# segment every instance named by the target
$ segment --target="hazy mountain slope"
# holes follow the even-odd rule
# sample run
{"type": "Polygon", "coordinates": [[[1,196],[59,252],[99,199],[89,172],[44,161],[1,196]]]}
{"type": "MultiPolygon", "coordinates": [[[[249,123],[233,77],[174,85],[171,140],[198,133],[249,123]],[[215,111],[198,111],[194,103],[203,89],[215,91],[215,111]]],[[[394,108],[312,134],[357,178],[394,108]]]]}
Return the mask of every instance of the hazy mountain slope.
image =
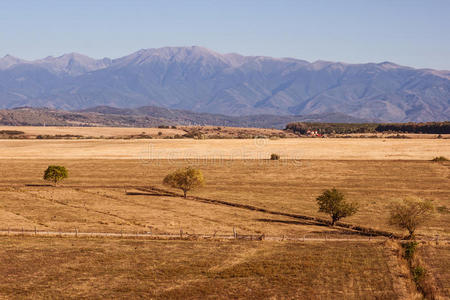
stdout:
{"type": "Polygon", "coordinates": [[[166,47],[166,48],[142,50],[115,60],[104,59],[96,60],[77,54],[71,54],[30,62],[23,61],[9,56],[0,59],[0,107],[9,108],[16,106],[45,106],[67,109],[80,109],[100,105],[128,108],[144,106],[153,106],[239,116],[259,114],[304,115],[330,113],[341,113],[364,119],[380,119],[386,121],[429,121],[450,119],[450,72],[403,67],[388,62],[377,64],[348,64],[319,61],[312,63],[290,58],[250,57],[233,54],[220,54],[201,47],[166,47]]]}
{"type": "Polygon", "coordinates": [[[256,115],[250,116],[229,116],[168,109],[164,108],[147,106],[134,109],[122,109],[104,106],[86,109],[81,111],[66,111],[42,108],[34,108],[26,107],[7,110],[0,110],[0,125],[47,125],[70,126],[110,126],[133,127],[154,127],[162,125],[209,125],[243,127],[274,128],[283,129],[287,123],[299,121],[328,122],[365,122],[368,120],[363,120],[336,113],[319,115],[303,116],[286,116],[266,115],[260,116],[256,115]]]}

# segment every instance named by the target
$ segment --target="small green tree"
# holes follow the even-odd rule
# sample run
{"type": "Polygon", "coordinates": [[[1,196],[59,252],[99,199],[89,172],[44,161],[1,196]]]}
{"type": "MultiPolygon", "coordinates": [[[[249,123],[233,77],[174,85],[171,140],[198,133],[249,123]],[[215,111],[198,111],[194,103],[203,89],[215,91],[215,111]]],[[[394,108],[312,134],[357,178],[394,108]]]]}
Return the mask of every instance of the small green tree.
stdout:
{"type": "Polygon", "coordinates": [[[419,198],[406,198],[400,201],[396,201],[391,204],[390,210],[390,214],[389,223],[402,229],[407,229],[409,234],[408,238],[412,239],[414,236],[415,230],[429,220],[434,211],[433,203],[429,200],[423,200],[419,198]]]}
{"type": "Polygon", "coordinates": [[[45,170],[44,174],[43,179],[49,181],[53,182],[55,185],[60,181],[68,177],[68,172],[66,168],[63,166],[51,165],[45,170]]]}
{"type": "Polygon", "coordinates": [[[339,220],[346,217],[350,216],[356,213],[358,209],[358,205],[355,203],[349,203],[344,200],[344,194],[334,188],[326,190],[318,197],[316,199],[319,206],[319,212],[323,212],[329,214],[332,220],[331,224],[332,226],[339,220]]]}
{"type": "Polygon", "coordinates": [[[163,181],[163,184],[169,186],[173,188],[177,188],[182,190],[185,198],[187,197],[187,192],[194,189],[204,186],[204,178],[202,173],[200,170],[190,167],[179,169],[178,170],[166,176],[163,181]]]}

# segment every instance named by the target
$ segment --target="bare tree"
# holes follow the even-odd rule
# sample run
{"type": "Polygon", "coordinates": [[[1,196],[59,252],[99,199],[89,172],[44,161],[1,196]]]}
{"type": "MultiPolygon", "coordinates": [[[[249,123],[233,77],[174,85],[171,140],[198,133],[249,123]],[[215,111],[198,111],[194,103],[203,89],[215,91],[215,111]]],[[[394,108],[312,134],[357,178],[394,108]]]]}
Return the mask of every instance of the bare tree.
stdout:
{"type": "Polygon", "coordinates": [[[402,229],[408,230],[409,234],[408,238],[414,238],[414,234],[417,228],[426,223],[430,218],[434,211],[434,206],[430,200],[423,200],[419,198],[405,198],[404,200],[398,201],[392,203],[390,209],[390,214],[389,223],[402,229]]]}

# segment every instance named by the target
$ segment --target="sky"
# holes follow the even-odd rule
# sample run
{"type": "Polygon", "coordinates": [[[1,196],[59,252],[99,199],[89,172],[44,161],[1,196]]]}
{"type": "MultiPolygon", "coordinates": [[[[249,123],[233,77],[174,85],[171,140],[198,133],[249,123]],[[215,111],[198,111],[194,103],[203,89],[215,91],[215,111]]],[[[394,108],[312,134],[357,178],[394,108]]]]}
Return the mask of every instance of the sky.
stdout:
{"type": "Polygon", "coordinates": [[[321,60],[360,63],[389,61],[413,67],[450,70],[450,0],[272,0],[178,0],[57,0],[0,0],[0,57],[8,54],[28,60],[61,55],[65,53],[76,52],[96,58],[117,58],[145,48],[157,48],[167,46],[202,46],[221,53],[239,53],[245,55],[261,55],[277,57],[291,57],[312,61],[321,60]]]}

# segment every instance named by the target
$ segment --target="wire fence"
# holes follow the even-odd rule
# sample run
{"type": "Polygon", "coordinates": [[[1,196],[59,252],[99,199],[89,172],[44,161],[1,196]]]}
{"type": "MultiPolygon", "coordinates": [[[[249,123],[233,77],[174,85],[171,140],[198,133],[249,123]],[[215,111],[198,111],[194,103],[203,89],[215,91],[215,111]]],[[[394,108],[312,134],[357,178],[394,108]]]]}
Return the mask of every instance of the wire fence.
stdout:
{"type": "MultiPolygon", "coordinates": [[[[214,233],[210,234],[200,233],[189,233],[181,231],[176,233],[161,233],[163,232],[154,233],[146,231],[94,232],[80,231],[75,227],[73,231],[63,230],[38,230],[37,228],[31,229],[19,228],[9,228],[5,229],[0,229],[0,236],[46,237],[73,237],[77,238],[88,237],[123,238],[161,239],[172,240],[176,239],[191,240],[232,240],[265,241],[285,241],[308,242],[320,241],[341,242],[380,242],[392,239],[388,237],[377,236],[342,235],[334,234],[328,234],[314,233],[299,235],[277,235],[255,234],[238,234],[236,230],[229,234],[220,234],[214,233]]],[[[419,237],[417,240],[426,242],[449,243],[449,239],[439,239],[439,235],[435,237],[419,237]]]]}

